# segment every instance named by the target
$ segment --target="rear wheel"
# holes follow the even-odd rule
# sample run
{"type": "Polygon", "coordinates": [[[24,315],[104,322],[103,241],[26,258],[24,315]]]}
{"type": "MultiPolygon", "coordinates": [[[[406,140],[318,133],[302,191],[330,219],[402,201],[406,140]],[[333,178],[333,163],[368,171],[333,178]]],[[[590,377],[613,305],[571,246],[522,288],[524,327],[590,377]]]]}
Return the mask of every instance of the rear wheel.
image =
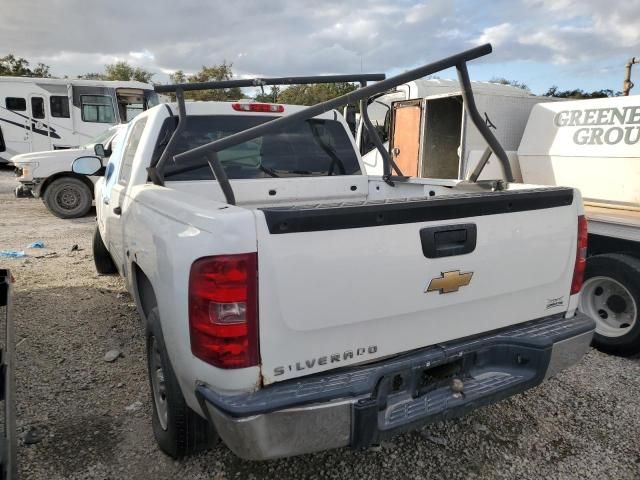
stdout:
{"type": "Polygon", "coordinates": [[[90,189],[82,180],[72,177],[61,177],[52,181],[46,188],[43,196],[43,200],[48,209],[56,216],[63,219],[81,217],[87,214],[91,208],[92,200],[92,194],[90,189]]]}
{"type": "Polygon", "coordinates": [[[110,254],[103,241],[98,227],[96,226],[93,237],[92,249],[94,261],[97,273],[102,274],[112,274],[117,273],[117,269],[110,254]]]}
{"type": "Polygon", "coordinates": [[[625,356],[640,353],[640,322],[639,318],[640,296],[640,260],[630,256],[621,254],[607,254],[594,256],[588,259],[584,282],[580,300],[579,309],[596,321],[596,329],[593,341],[595,347],[605,352],[625,356]]]}
{"type": "Polygon", "coordinates": [[[206,420],[201,417],[187,406],[176,377],[167,354],[160,326],[157,308],[153,308],[147,316],[147,359],[152,401],[152,426],[156,440],[161,450],[173,458],[180,458],[200,451],[208,447],[216,437],[215,433],[206,420]]]}

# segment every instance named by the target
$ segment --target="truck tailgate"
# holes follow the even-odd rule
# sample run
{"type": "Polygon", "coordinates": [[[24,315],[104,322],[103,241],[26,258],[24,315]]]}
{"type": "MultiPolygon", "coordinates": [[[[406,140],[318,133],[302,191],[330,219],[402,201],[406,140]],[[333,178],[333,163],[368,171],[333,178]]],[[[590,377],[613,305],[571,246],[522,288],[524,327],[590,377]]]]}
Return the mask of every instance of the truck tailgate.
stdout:
{"type": "Polygon", "coordinates": [[[376,359],[558,313],[567,309],[575,256],[578,213],[572,189],[552,188],[545,189],[474,193],[428,199],[257,209],[260,351],[264,384],[376,359]]]}

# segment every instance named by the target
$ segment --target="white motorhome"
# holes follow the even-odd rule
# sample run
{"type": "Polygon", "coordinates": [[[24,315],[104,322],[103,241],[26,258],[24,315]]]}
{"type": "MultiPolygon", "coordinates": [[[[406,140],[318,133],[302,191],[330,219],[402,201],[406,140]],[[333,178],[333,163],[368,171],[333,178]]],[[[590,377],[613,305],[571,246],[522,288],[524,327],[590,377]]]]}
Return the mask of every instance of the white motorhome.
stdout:
{"type": "Polygon", "coordinates": [[[140,112],[159,103],[158,97],[150,84],[133,81],[104,81],[18,77],[0,77],[0,164],[9,163],[12,156],[24,153],[71,148],[86,143],[111,125],[127,122],[140,112]]]}
{"type": "MultiPolygon", "coordinates": [[[[470,120],[462,99],[462,91],[457,80],[427,79],[414,81],[398,86],[396,90],[371,100],[367,110],[372,122],[377,128],[396,163],[404,175],[430,178],[465,179],[473,170],[482,156],[486,146],[479,131],[470,120]]],[[[487,82],[471,82],[477,108],[487,124],[508,155],[515,179],[522,182],[517,159],[517,151],[530,111],[534,105],[549,98],[535,96],[517,87],[487,82]]],[[[382,158],[368,138],[361,118],[356,135],[358,145],[369,174],[382,175],[382,158]]],[[[502,174],[499,162],[490,158],[479,179],[500,178],[502,174]]]]}

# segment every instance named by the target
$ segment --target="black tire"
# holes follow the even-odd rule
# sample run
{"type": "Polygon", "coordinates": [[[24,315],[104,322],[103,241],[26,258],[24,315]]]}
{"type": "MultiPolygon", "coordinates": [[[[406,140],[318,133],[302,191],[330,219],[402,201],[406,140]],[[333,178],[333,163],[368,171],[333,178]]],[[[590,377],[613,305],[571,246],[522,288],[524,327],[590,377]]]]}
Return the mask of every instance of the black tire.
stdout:
{"type": "Polygon", "coordinates": [[[154,307],[147,316],[147,360],[152,406],[153,410],[152,419],[152,426],[157,443],[162,451],[173,458],[178,459],[201,451],[213,444],[217,437],[208,422],[188,407],[185,400],[167,354],[159,320],[158,309],[154,307]],[[166,420],[164,425],[160,418],[154,392],[154,383],[152,377],[155,373],[153,356],[156,355],[154,344],[156,348],[164,378],[164,396],[162,396],[166,402],[166,420]]]}
{"type": "Polygon", "coordinates": [[[92,193],[88,185],[83,181],[77,178],[66,176],[55,179],[46,187],[43,197],[43,201],[49,210],[56,216],[64,219],[81,217],[86,215],[92,207],[92,193]]]}
{"type": "Polygon", "coordinates": [[[92,248],[95,267],[98,274],[113,274],[117,273],[117,268],[112,258],[103,241],[98,227],[96,226],[93,237],[92,248]]]}
{"type": "MultiPolygon", "coordinates": [[[[628,291],[621,296],[615,291],[607,297],[601,297],[606,306],[592,315],[597,324],[593,340],[593,346],[606,353],[624,356],[634,355],[640,352],[640,259],[622,254],[603,254],[588,258],[585,274],[585,281],[580,302],[580,309],[585,313],[594,312],[595,297],[598,293],[598,285],[605,285],[611,280],[623,286],[628,291]],[[612,310],[615,315],[626,312],[629,317],[621,324],[620,328],[631,328],[624,335],[614,336],[615,329],[611,330],[605,322],[612,310]],[[635,317],[633,314],[635,306],[635,317]]],[[[606,291],[601,291],[600,295],[607,295],[606,291]]]]}

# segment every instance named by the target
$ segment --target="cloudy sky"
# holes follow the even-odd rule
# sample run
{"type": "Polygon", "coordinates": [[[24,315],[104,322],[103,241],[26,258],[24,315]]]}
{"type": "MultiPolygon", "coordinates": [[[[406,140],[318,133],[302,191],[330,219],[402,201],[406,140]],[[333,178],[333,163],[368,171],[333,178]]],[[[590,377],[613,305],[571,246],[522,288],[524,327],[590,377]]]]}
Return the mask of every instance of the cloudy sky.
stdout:
{"type": "MultiPolygon", "coordinates": [[[[471,78],[479,80],[502,77],[527,83],[534,93],[543,93],[548,87],[621,90],[625,60],[640,54],[640,0],[496,0],[483,2],[472,0],[238,0],[234,1],[158,0],[144,2],[133,0],[90,1],[86,0],[1,0],[0,19],[0,56],[11,53],[50,65],[53,75],[75,75],[103,70],[104,64],[124,60],[155,72],[154,81],[167,81],[167,73],[179,69],[189,72],[226,60],[232,63],[236,76],[251,76],[347,73],[361,71],[395,73],[485,42],[493,43],[494,54],[470,65],[471,78]]],[[[449,72],[440,76],[454,78],[454,74],[449,72]]]]}

